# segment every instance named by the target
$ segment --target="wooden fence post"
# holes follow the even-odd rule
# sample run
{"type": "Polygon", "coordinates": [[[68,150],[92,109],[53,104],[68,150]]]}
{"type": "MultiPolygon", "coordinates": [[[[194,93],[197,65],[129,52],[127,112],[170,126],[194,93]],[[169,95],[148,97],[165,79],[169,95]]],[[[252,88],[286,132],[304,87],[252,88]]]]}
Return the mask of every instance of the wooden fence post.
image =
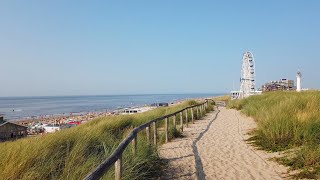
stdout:
{"type": "Polygon", "coordinates": [[[168,125],[169,127],[168,122],[168,118],[165,118],[165,141],[167,144],[168,140],[168,127],[169,129],[168,125]]]}
{"type": "Polygon", "coordinates": [[[118,159],[115,163],[115,180],[121,180],[122,176],[122,154],[121,154],[118,159]]]}
{"type": "Polygon", "coordinates": [[[137,135],[136,133],[132,141],[132,150],[133,156],[136,156],[137,150],[137,135]]]}
{"type": "Polygon", "coordinates": [[[181,111],[180,114],[180,122],[181,128],[181,132],[183,132],[183,116],[181,111]]]}
{"type": "Polygon", "coordinates": [[[175,130],[176,128],[176,113],[173,117],[173,123],[175,130]]]}
{"type": "Polygon", "coordinates": [[[196,107],[197,114],[197,118],[199,121],[200,117],[199,110],[199,106],[196,107]]]}
{"type": "Polygon", "coordinates": [[[156,147],[157,143],[157,131],[156,122],[153,122],[154,132],[154,144],[156,147]]]}
{"type": "Polygon", "coordinates": [[[150,144],[150,126],[147,126],[146,129],[146,135],[148,144],[150,144]]]}
{"type": "Polygon", "coordinates": [[[204,113],[203,110],[203,105],[201,105],[200,108],[201,116],[205,115],[202,113],[204,113]]]}
{"type": "Polygon", "coordinates": [[[191,114],[192,122],[194,125],[194,115],[193,108],[191,108],[191,114]]]}
{"type": "Polygon", "coordinates": [[[188,127],[188,109],[185,110],[186,122],[186,127],[188,127]]]}

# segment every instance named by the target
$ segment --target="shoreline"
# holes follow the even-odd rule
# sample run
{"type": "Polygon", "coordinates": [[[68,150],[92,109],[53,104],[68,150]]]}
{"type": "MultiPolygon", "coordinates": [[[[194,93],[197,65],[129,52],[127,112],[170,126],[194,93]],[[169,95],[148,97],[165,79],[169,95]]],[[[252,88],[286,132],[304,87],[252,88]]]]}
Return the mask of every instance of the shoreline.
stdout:
{"type": "Polygon", "coordinates": [[[160,103],[165,102],[169,103],[182,100],[217,96],[222,95],[217,93],[208,94],[204,93],[188,93],[184,94],[159,94],[137,95],[93,96],[60,96],[44,97],[40,96],[30,97],[14,97],[0,98],[0,114],[8,121],[14,122],[23,121],[28,121],[36,119],[42,119],[52,117],[67,116],[71,113],[74,115],[84,115],[90,113],[111,112],[121,108],[128,108],[134,106],[143,106],[155,103],[160,103]]]}
{"type": "MultiPolygon", "coordinates": [[[[121,108],[112,110],[108,110],[102,111],[103,110],[97,111],[81,112],[71,113],[67,113],[55,115],[50,115],[38,116],[35,118],[30,118],[32,117],[22,119],[6,120],[10,122],[21,125],[26,126],[34,125],[38,123],[45,124],[60,124],[67,123],[68,120],[72,120],[80,122],[80,124],[84,123],[97,118],[110,116],[114,116],[119,115],[118,110],[125,109],[125,107],[121,108]]],[[[181,103],[184,101],[188,100],[192,100],[199,101],[207,99],[208,98],[190,98],[188,99],[177,100],[168,104],[170,105],[168,106],[176,105],[181,103]]],[[[152,107],[149,105],[140,105],[132,107],[127,107],[130,108],[135,108],[152,107]]]]}

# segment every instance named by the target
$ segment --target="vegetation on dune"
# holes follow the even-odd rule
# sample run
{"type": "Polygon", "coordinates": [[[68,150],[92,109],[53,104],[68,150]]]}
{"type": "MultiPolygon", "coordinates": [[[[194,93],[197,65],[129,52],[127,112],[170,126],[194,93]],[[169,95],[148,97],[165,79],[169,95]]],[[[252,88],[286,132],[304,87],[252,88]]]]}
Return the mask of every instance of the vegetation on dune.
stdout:
{"type": "Polygon", "coordinates": [[[215,101],[226,101],[224,102],[229,103],[231,99],[229,95],[225,95],[223,96],[214,97],[213,100],[215,101]]]}
{"type": "MultiPolygon", "coordinates": [[[[158,108],[141,114],[112,116],[100,118],[70,129],[64,130],[53,134],[23,139],[11,142],[0,143],[0,177],[7,179],[81,179],[111,154],[124,137],[135,127],[153,119],[172,113],[191,105],[198,103],[194,101],[188,101],[174,106],[158,108]]],[[[130,147],[125,150],[123,157],[124,179],[150,179],[156,176],[160,169],[165,165],[160,159],[155,146],[147,146],[145,133],[138,133],[138,151],[134,159],[130,147]]],[[[109,172],[104,176],[104,179],[113,179],[115,174],[112,167],[109,172]]],[[[172,138],[180,135],[177,130],[170,128],[170,137],[172,138]]],[[[163,127],[163,121],[157,125],[163,127]]],[[[181,118],[177,115],[177,121],[181,118]]]]}
{"type": "Polygon", "coordinates": [[[242,100],[235,100],[230,102],[228,107],[240,110],[245,114],[254,118],[257,122],[258,127],[253,133],[252,142],[260,148],[271,151],[280,151],[294,149],[293,152],[278,160],[283,163],[301,171],[297,176],[299,178],[320,178],[320,92],[313,91],[299,93],[295,92],[272,92],[257,96],[252,96],[242,100]]]}

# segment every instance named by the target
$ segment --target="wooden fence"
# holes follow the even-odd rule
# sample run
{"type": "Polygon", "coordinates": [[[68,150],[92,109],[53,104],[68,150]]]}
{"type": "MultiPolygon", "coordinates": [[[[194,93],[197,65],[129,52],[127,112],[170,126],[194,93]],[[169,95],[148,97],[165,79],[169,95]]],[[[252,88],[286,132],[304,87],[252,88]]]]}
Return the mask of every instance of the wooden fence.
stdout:
{"type": "Polygon", "coordinates": [[[187,107],[181,110],[165,116],[152,120],[133,129],[131,133],[122,141],[111,155],[103,162],[98,166],[88,175],[83,180],[96,180],[100,178],[115,164],[115,179],[120,180],[122,176],[122,154],[129,144],[132,143],[132,150],[135,155],[137,151],[137,134],[145,129],[147,139],[150,145],[151,143],[151,138],[150,129],[153,128],[153,143],[156,147],[157,143],[157,129],[156,122],[164,120],[165,122],[165,142],[168,142],[169,121],[170,117],[173,117],[173,126],[176,127],[176,117],[179,113],[180,117],[180,128],[182,132],[184,124],[188,127],[188,111],[192,112],[191,113],[191,122],[194,123],[195,118],[195,113],[197,113],[197,118],[204,114],[208,105],[208,100],[204,101],[206,102],[193,106],[187,107]],[[185,123],[184,120],[183,116],[185,116],[185,123]]]}
{"type": "Polygon", "coordinates": [[[226,101],[215,101],[216,106],[225,107],[226,107],[226,101]]]}

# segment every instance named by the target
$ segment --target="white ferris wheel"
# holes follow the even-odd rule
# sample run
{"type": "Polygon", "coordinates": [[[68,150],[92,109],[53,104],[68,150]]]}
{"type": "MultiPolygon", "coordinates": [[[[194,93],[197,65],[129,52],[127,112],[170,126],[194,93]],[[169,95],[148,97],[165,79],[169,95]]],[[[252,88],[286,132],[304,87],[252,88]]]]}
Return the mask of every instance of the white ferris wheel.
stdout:
{"type": "Polygon", "coordinates": [[[251,95],[255,92],[255,66],[253,54],[250,52],[245,52],[243,56],[242,63],[241,77],[240,82],[241,82],[240,91],[242,96],[244,96],[241,98],[247,97],[251,95]]]}

